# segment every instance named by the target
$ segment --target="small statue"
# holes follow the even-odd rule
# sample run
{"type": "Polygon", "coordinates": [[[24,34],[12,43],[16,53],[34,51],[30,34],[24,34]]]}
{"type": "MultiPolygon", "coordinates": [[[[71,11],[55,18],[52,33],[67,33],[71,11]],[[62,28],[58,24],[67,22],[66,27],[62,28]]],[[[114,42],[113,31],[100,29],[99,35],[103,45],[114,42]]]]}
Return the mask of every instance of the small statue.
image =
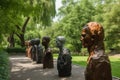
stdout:
{"type": "Polygon", "coordinates": [[[108,57],[105,53],[104,42],[103,43],[104,37],[104,30],[102,26],[98,23],[94,22],[91,22],[89,23],[85,26],[83,27],[81,35],[81,39],[82,45],[88,49],[89,55],[87,62],[87,65],[85,73],[85,80],[112,80],[111,67],[110,62],[108,57]]]}
{"type": "Polygon", "coordinates": [[[53,60],[53,55],[50,48],[49,47],[50,37],[46,36],[42,38],[42,45],[45,47],[43,61],[43,69],[48,68],[53,68],[54,67],[53,60]]]}
{"type": "Polygon", "coordinates": [[[59,55],[57,61],[57,68],[59,77],[66,77],[71,76],[71,72],[72,66],[71,65],[72,61],[71,60],[72,58],[69,50],[65,48],[64,49],[65,38],[62,36],[58,36],[56,39],[56,45],[59,49],[60,50],[59,55]]]}

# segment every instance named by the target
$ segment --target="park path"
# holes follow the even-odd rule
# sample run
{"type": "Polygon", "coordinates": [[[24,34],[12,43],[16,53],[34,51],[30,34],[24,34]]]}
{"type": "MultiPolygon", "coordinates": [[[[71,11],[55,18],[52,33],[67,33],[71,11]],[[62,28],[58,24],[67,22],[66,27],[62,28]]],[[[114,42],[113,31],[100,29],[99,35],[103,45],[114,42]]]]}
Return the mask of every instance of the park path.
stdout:
{"type": "Polygon", "coordinates": [[[28,58],[22,55],[17,55],[15,56],[10,56],[10,60],[12,65],[10,66],[12,66],[10,80],[84,80],[84,68],[79,66],[73,65],[72,66],[72,76],[70,77],[61,77],[63,78],[58,77],[58,74],[56,66],[56,60],[54,60],[54,68],[52,69],[42,69],[42,64],[36,64],[33,62],[28,58]]]}
{"type": "MultiPolygon", "coordinates": [[[[42,64],[37,64],[32,61],[27,57],[26,57],[23,55],[13,55],[15,56],[10,56],[11,68],[10,80],[85,80],[84,77],[84,72],[85,68],[83,67],[78,66],[76,65],[72,65],[72,76],[70,77],[61,77],[63,78],[58,77],[58,74],[56,66],[56,60],[54,60],[54,68],[52,69],[42,69],[42,64]]],[[[120,79],[114,78],[112,79],[115,80],[120,80],[120,79]]]]}

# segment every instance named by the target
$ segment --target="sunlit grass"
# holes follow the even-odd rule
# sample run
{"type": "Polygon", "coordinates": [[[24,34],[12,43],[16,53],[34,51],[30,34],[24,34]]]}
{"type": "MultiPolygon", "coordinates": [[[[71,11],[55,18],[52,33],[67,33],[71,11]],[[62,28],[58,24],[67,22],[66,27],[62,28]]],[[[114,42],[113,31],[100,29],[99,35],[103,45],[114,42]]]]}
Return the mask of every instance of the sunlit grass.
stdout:
{"type": "Polygon", "coordinates": [[[115,76],[119,77],[120,79],[120,57],[113,57],[111,56],[110,58],[112,70],[112,75],[115,76]]]}
{"type": "MultiPolygon", "coordinates": [[[[120,77],[120,57],[114,57],[110,56],[109,58],[110,58],[112,70],[112,75],[118,77],[120,77]]],[[[87,57],[89,56],[72,56],[72,63],[78,65],[85,67],[86,65],[87,57]]],[[[55,55],[54,53],[54,57],[56,60],[58,55],[56,53],[55,55]]]]}

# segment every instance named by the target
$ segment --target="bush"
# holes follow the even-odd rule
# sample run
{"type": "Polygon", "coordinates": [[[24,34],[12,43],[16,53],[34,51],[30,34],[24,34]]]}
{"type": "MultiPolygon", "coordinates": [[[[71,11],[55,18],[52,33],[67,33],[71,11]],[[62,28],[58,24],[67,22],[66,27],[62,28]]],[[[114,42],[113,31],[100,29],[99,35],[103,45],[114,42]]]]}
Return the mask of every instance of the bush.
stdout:
{"type": "Polygon", "coordinates": [[[5,50],[9,53],[25,53],[25,49],[27,48],[20,48],[15,47],[11,48],[6,48],[5,50]]]}
{"type": "Polygon", "coordinates": [[[4,51],[0,51],[0,80],[9,80],[9,75],[10,69],[9,71],[10,67],[9,69],[9,63],[8,54],[4,51]]]}
{"type": "Polygon", "coordinates": [[[57,48],[52,48],[52,53],[58,54],[59,53],[59,49],[57,48]]]}

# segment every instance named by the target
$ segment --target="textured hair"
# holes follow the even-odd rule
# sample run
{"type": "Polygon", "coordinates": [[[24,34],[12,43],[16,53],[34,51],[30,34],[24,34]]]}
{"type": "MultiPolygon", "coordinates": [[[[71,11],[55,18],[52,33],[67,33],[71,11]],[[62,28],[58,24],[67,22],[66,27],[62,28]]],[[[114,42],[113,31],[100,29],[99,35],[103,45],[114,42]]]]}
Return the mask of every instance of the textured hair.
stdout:
{"type": "Polygon", "coordinates": [[[95,37],[96,37],[97,40],[104,40],[104,29],[103,28],[99,23],[95,22],[89,22],[87,25],[89,29],[91,34],[95,37]]]}
{"type": "Polygon", "coordinates": [[[66,41],[64,36],[58,36],[56,39],[60,41],[61,43],[65,43],[65,41],[66,41]]]}
{"type": "Polygon", "coordinates": [[[50,37],[46,36],[45,36],[41,39],[44,40],[46,40],[49,44],[50,40],[50,37]]]}

